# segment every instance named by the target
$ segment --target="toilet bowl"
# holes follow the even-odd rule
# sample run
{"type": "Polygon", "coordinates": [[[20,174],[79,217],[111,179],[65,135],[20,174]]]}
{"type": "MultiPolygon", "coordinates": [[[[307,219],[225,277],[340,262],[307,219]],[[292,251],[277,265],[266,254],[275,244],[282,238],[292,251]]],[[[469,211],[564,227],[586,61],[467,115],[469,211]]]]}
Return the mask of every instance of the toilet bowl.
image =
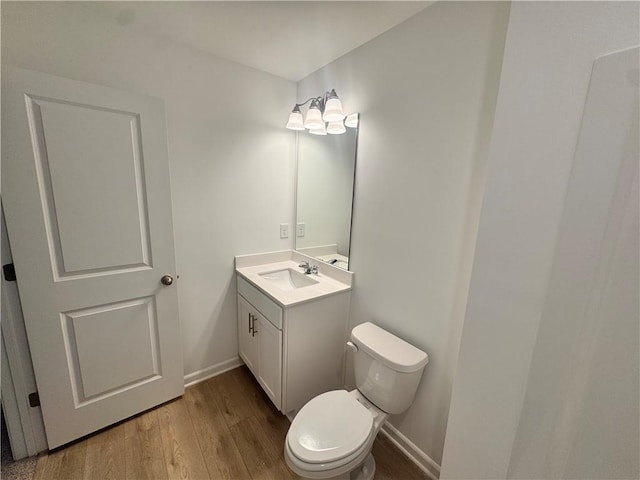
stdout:
{"type": "MultiPolygon", "coordinates": [[[[297,414],[289,430],[285,443],[285,459],[289,468],[299,475],[305,478],[326,479],[348,477],[344,475],[354,470],[365,462],[369,456],[375,437],[388,415],[373,405],[357,390],[350,392],[343,390],[336,390],[319,395],[306,404],[297,414]]],[[[374,463],[366,470],[371,470],[371,479],[375,470],[374,463]]]]}
{"type": "Polygon", "coordinates": [[[412,403],[421,376],[428,359],[427,354],[377,326],[368,322],[353,328],[349,345],[355,350],[354,359],[355,376],[357,389],[351,391],[337,390],[324,393],[310,400],[297,414],[293,420],[286,437],[284,450],[286,462],[290,469],[303,478],[314,479],[372,480],[375,472],[375,463],[371,451],[376,435],[390,414],[402,413],[412,403]]]}

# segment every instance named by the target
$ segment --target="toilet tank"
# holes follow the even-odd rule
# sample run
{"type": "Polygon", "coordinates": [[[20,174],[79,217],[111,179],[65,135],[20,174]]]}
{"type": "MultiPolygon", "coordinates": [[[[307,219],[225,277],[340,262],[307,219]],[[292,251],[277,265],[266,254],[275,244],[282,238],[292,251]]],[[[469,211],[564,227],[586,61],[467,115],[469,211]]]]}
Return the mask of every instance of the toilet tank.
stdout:
{"type": "Polygon", "coordinates": [[[399,414],[406,410],[412,403],[425,366],[428,362],[428,355],[412,345],[370,322],[366,322],[355,327],[351,333],[351,341],[358,347],[354,355],[354,372],[357,389],[369,400],[379,408],[390,414],[399,414]]]}

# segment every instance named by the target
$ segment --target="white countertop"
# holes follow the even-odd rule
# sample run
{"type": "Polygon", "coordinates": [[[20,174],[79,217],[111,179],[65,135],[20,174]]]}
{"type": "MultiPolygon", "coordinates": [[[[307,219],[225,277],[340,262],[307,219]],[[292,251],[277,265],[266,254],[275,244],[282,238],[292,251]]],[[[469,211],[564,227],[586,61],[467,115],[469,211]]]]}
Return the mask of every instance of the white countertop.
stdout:
{"type": "Polygon", "coordinates": [[[314,258],[304,256],[295,251],[283,256],[284,252],[276,252],[280,255],[264,254],[262,259],[266,263],[259,263],[261,259],[251,255],[251,261],[239,261],[240,257],[236,257],[236,273],[267,295],[280,305],[286,307],[351,290],[351,273],[347,271],[348,277],[336,267],[318,262],[320,270],[319,274],[310,274],[311,278],[318,282],[314,284],[288,291],[278,288],[274,283],[259,275],[261,273],[290,268],[297,271],[302,271],[298,264],[309,259],[312,265],[314,258]]]}

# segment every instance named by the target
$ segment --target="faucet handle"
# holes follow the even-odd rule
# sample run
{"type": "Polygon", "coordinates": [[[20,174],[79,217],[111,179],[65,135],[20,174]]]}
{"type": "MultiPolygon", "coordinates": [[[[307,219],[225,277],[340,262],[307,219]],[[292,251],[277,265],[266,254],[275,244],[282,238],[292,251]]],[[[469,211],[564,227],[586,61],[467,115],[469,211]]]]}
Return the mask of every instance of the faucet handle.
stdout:
{"type": "Polygon", "coordinates": [[[310,273],[317,275],[318,275],[319,271],[319,269],[318,265],[313,265],[310,269],[310,273]]]}
{"type": "Polygon", "coordinates": [[[306,261],[304,262],[300,264],[299,263],[299,267],[306,268],[310,268],[310,266],[308,262],[309,261],[306,261]]]}

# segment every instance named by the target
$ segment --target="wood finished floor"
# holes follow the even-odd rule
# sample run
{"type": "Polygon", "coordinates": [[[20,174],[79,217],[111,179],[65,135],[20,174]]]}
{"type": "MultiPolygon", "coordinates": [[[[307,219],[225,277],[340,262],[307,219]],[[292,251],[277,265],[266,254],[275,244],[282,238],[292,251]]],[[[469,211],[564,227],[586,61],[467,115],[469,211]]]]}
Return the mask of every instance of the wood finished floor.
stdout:
{"type": "MultiPolygon", "coordinates": [[[[115,480],[134,479],[267,479],[282,480],[299,478],[287,468],[283,455],[283,445],[290,421],[275,409],[247,368],[243,366],[186,389],[183,397],[127,420],[56,451],[41,455],[37,462],[34,480],[111,479],[115,480]]],[[[384,436],[379,435],[375,442],[373,451],[377,466],[375,480],[409,480],[426,478],[424,474],[412,463],[384,436]]]]}

